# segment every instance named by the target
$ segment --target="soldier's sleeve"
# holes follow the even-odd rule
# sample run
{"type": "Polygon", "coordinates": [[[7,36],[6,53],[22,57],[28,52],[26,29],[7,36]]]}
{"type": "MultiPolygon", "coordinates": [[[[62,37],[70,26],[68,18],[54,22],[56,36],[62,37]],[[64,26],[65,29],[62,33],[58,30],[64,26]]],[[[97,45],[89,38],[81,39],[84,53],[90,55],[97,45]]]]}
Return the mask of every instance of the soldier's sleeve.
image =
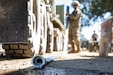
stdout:
{"type": "Polygon", "coordinates": [[[76,20],[80,18],[82,14],[82,13],[83,12],[79,11],[75,14],[73,14],[69,15],[69,19],[72,20],[76,20]]]}

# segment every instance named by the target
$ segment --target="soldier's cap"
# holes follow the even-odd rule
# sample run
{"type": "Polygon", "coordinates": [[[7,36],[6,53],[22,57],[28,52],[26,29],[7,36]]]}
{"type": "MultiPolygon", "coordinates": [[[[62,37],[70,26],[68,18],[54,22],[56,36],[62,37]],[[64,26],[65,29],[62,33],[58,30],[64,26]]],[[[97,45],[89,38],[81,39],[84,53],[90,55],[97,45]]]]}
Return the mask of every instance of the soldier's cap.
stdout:
{"type": "Polygon", "coordinates": [[[76,5],[79,6],[80,4],[78,0],[74,1],[73,0],[72,5],[76,5]]]}

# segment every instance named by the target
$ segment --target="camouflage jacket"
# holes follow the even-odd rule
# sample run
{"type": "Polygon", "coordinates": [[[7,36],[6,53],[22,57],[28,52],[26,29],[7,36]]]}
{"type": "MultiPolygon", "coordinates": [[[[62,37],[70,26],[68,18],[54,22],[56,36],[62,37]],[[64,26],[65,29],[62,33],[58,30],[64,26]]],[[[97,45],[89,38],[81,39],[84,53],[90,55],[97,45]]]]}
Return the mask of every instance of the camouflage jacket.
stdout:
{"type": "Polygon", "coordinates": [[[77,9],[72,12],[69,16],[69,27],[76,28],[80,27],[81,25],[81,20],[82,14],[81,10],[77,8],[77,9]]]}

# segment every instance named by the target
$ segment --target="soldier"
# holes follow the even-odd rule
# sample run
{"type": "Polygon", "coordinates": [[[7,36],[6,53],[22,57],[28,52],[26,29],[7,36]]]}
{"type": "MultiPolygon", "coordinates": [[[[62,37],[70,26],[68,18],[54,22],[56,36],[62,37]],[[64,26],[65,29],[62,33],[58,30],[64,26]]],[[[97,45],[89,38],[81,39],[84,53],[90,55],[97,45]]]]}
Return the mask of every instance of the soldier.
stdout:
{"type": "Polygon", "coordinates": [[[81,48],[80,47],[80,43],[78,38],[79,30],[80,32],[81,22],[82,13],[81,10],[79,8],[79,2],[78,1],[74,1],[72,4],[72,5],[74,9],[72,13],[71,14],[68,12],[65,14],[68,16],[69,20],[69,44],[71,44],[72,48],[72,50],[68,53],[74,53],[79,52],[81,48]]]}
{"type": "Polygon", "coordinates": [[[97,41],[98,36],[95,32],[95,30],[92,36],[92,41],[97,41]]]}

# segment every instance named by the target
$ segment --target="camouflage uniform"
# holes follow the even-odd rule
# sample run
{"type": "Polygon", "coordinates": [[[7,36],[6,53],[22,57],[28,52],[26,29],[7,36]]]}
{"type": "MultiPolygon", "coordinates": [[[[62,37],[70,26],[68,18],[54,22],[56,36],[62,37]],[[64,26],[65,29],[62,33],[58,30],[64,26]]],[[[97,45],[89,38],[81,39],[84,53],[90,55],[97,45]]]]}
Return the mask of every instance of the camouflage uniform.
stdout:
{"type": "Polygon", "coordinates": [[[69,44],[71,44],[73,50],[71,51],[74,52],[79,52],[80,50],[80,43],[78,38],[79,30],[80,32],[81,23],[81,19],[82,13],[80,9],[78,8],[74,10],[69,16],[69,37],[68,35],[69,39],[69,44]],[[76,49],[77,46],[77,51],[76,49]]]}
{"type": "Polygon", "coordinates": [[[97,41],[98,36],[95,32],[95,30],[93,36],[92,34],[92,39],[93,41],[97,41]]]}

